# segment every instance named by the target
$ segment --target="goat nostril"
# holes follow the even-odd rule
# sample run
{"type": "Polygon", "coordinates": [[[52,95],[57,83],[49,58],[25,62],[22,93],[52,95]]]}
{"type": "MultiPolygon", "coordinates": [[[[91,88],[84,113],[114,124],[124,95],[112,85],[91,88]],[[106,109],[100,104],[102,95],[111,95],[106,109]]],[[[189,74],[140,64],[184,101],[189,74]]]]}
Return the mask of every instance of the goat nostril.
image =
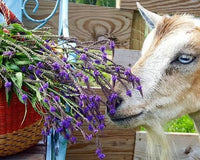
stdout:
{"type": "Polygon", "coordinates": [[[116,99],[116,103],[115,108],[117,109],[121,104],[123,100],[121,97],[119,97],[116,99]]]}

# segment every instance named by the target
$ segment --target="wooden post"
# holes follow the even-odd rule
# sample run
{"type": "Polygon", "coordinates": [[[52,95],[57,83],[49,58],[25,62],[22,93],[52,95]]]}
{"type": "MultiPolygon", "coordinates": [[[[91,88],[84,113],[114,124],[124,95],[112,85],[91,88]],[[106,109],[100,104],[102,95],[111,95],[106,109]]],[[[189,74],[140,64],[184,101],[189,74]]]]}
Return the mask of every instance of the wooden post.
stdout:
{"type": "Polygon", "coordinates": [[[130,45],[129,49],[140,50],[141,50],[143,43],[143,42],[145,38],[145,22],[138,11],[136,10],[134,10],[132,24],[132,28],[130,40],[130,45]]]}

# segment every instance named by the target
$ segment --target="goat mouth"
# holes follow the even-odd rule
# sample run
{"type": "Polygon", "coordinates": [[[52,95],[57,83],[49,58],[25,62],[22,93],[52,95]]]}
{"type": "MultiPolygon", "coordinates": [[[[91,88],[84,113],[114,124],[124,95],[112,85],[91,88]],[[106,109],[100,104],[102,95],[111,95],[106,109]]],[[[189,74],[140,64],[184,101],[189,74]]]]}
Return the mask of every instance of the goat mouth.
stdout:
{"type": "Polygon", "coordinates": [[[129,121],[138,117],[142,115],[143,113],[143,111],[139,113],[134,115],[123,117],[111,117],[111,120],[114,122],[120,122],[125,121],[129,121]]]}

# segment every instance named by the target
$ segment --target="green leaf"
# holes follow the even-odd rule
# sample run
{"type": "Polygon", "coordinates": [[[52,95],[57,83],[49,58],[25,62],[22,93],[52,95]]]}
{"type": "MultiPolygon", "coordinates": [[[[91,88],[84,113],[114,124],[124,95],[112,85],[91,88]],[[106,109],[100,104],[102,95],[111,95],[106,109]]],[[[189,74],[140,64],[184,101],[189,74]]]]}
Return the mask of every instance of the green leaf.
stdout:
{"type": "Polygon", "coordinates": [[[13,87],[13,89],[18,98],[19,101],[24,104],[24,100],[23,102],[21,95],[15,87],[13,87]]]}
{"type": "Polygon", "coordinates": [[[5,88],[6,100],[7,103],[9,107],[10,105],[10,104],[12,97],[12,91],[8,92],[8,90],[7,92],[5,88]]]}
{"type": "Polygon", "coordinates": [[[2,64],[3,60],[3,55],[0,55],[0,66],[2,64]]]}
{"type": "Polygon", "coordinates": [[[38,88],[38,87],[35,86],[28,83],[26,83],[30,88],[36,92],[36,96],[38,101],[41,102],[43,101],[43,99],[38,88]]]}
{"type": "Polygon", "coordinates": [[[15,75],[16,79],[16,83],[18,88],[21,89],[23,81],[23,76],[22,72],[17,72],[15,75]]]}
{"type": "Polygon", "coordinates": [[[5,65],[7,70],[20,71],[22,70],[15,64],[8,61],[7,61],[5,65]]]}
{"type": "Polygon", "coordinates": [[[26,65],[31,63],[31,61],[27,60],[16,60],[14,59],[15,64],[18,65],[26,65]]]}

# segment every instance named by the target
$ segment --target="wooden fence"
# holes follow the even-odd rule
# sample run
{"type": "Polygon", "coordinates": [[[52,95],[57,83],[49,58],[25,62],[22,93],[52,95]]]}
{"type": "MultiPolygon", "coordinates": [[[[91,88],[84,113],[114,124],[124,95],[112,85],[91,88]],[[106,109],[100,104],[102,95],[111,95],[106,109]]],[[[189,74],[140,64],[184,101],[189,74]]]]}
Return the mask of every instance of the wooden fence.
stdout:
{"type": "MultiPolygon", "coordinates": [[[[113,58],[117,62],[131,67],[140,55],[138,51],[133,51],[129,49],[140,50],[144,41],[145,29],[145,24],[141,17],[136,9],[135,0],[122,0],[117,2],[119,8],[107,8],[94,6],[75,4],[69,4],[69,29],[71,37],[76,37],[80,40],[84,41],[93,40],[98,40],[105,38],[113,39],[117,44],[116,56],[113,58]]],[[[134,129],[125,129],[117,128],[107,123],[107,127],[102,138],[102,144],[108,160],[146,160],[146,142],[145,133],[141,132],[137,132],[137,136],[134,129]]],[[[200,15],[200,2],[191,0],[186,1],[178,0],[164,0],[166,1],[158,0],[140,0],[141,4],[148,9],[156,12],[165,13],[185,12],[200,15]]],[[[193,153],[199,152],[199,145],[197,139],[197,135],[191,134],[169,134],[172,138],[174,142],[173,146],[175,146],[178,157],[185,160],[194,157],[193,153]]],[[[92,160],[98,159],[94,153],[96,147],[94,142],[87,142],[80,138],[80,135],[77,135],[80,139],[76,145],[68,146],[67,156],[67,160],[81,160],[85,159],[92,160]]],[[[28,13],[34,18],[40,19],[48,16],[52,10],[56,2],[42,1],[40,3],[39,11],[35,14],[31,13],[35,5],[32,1],[28,3],[27,8],[28,13]]],[[[57,35],[58,23],[58,10],[56,14],[46,25],[53,27],[53,32],[57,35]]],[[[27,28],[32,28],[36,25],[24,19],[24,23],[27,28]]],[[[105,107],[102,108],[104,111],[105,107]]]]}

